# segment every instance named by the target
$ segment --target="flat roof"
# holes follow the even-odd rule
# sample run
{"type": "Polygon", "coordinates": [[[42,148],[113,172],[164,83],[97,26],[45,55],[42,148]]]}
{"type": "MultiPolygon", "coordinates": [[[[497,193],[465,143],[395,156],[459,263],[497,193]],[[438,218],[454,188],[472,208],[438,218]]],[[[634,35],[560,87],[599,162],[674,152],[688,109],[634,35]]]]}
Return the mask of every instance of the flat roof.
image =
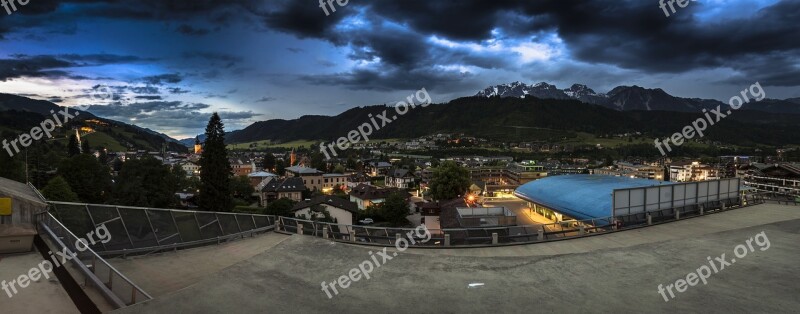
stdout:
{"type": "Polygon", "coordinates": [[[515,190],[515,195],[523,199],[549,208],[553,210],[579,220],[612,217],[612,192],[617,189],[622,189],[676,184],[672,182],[667,182],[647,179],[601,175],[562,175],[549,177],[530,182],[521,186],[515,190]]]}

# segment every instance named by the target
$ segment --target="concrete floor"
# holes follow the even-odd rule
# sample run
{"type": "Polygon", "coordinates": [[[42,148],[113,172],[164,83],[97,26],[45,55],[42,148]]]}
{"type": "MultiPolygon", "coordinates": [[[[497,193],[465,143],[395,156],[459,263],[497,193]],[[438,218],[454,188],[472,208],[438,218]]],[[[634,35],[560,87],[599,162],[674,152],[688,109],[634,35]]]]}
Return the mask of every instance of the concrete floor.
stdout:
{"type": "MultiPolygon", "coordinates": [[[[332,282],[367,260],[377,248],[330,242],[306,236],[290,236],[254,256],[204,278],[194,285],[118,311],[122,313],[222,313],[283,312],[320,313],[325,312],[390,313],[433,312],[449,313],[506,312],[512,313],[553,311],[564,312],[720,312],[791,313],[800,309],[798,274],[800,269],[800,207],[760,205],[742,209],[641,229],[579,239],[531,245],[477,249],[431,250],[410,250],[401,253],[373,271],[369,280],[363,278],[329,299],[321,287],[321,281],[332,282]],[[725,255],[731,260],[735,246],[763,231],[771,242],[766,251],[756,250],[708,279],[708,284],[691,287],[668,302],[656,291],[659,284],[667,285],[708,263],[706,257],[725,255]]],[[[200,268],[213,261],[197,254],[183,264],[185,268],[200,268]]],[[[148,276],[168,276],[177,266],[148,276]]],[[[125,274],[138,283],[140,274],[133,271],[125,274]]]]}
{"type": "Polygon", "coordinates": [[[121,258],[107,259],[109,263],[153,297],[157,298],[199,282],[208,274],[214,274],[237,263],[247,260],[273,247],[282,241],[290,237],[272,232],[251,238],[242,239],[220,245],[215,245],[173,252],[168,252],[146,256],[130,257],[126,259],[121,258]]]}
{"type": "MultiPolygon", "coordinates": [[[[21,289],[17,284],[18,293],[9,298],[5,290],[0,290],[0,313],[80,313],[53,273],[48,280],[42,276],[36,281],[32,281],[27,288],[21,289]]],[[[38,264],[44,262],[42,257],[37,251],[28,254],[18,255],[0,255],[0,281],[9,282],[16,279],[23,274],[27,274],[31,268],[38,267],[38,264]]]]}

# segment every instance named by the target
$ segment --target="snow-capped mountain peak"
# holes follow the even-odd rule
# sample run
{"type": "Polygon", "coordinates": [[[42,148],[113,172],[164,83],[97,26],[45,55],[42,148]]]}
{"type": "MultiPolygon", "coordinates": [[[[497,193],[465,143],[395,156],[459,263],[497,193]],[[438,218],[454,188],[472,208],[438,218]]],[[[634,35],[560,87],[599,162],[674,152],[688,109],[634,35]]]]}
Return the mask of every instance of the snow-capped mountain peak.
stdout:
{"type": "Polygon", "coordinates": [[[650,89],[637,86],[619,86],[606,93],[598,93],[584,84],[574,84],[568,88],[562,90],[553,85],[543,82],[530,85],[519,82],[508,83],[487,88],[477,94],[478,97],[507,97],[526,98],[530,96],[542,99],[572,99],[617,110],[659,110],[696,111],[706,108],[713,108],[718,102],[710,100],[686,99],[672,96],[660,88],[650,89]]]}

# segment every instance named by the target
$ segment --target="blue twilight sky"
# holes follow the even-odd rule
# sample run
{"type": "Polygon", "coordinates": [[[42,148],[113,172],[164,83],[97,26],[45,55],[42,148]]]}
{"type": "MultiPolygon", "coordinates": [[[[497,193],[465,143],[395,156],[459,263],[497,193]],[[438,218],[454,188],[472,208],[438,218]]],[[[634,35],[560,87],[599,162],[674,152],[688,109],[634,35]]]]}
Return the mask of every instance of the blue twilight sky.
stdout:
{"type": "Polygon", "coordinates": [[[257,120],[296,118],[303,115],[335,115],[351,107],[396,102],[424,86],[438,103],[473,94],[487,86],[518,81],[533,83],[544,81],[566,88],[574,83],[583,83],[602,93],[622,84],[664,89],[675,96],[726,99],[757,80],[766,88],[769,98],[800,98],[800,0],[698,0],[666,17],[657,0],[474,0],[452,1],[414,0],[350,0],[327,17],[317,0],[63,0],[32,0],[9,15],[0,6],[0,92],[50,100],[65,105],[92,104],[90,111],[98,115],[140,125],[180,138],[201,134],[210,112],[220,111],[229,131],[242,128],[257,120]],[[114,96],[107,100],[89,96],[108,92],[114,96]]]}

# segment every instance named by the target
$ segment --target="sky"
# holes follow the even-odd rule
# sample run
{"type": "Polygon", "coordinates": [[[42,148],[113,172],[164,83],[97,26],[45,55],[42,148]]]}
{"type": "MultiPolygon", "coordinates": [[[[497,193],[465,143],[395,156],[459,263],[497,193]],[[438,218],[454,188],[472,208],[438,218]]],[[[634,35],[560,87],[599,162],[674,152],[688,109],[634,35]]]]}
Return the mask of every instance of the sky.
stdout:
{"type": "Polygon", "coordinates": [[[424,87],[437,103],[472,95],[489,86],[517,81],[529,83],[546,82],[565,88],[575,83],[585,84],[601,93],[623,84],[662,89],[675,96],[725,100],[757,81],[766,89],[768,98],[800,98],[800,0],[697,0],[667,16],[657,0],[471,0],[449,1],[425,0],[351,0],[321,8],[318,0],[30,0],[9,14],[0,6],[0,92],[53,101],[63,106],[91,105],[89,111],[100,116],[146,127],[181,139],[202,133],[211,112],[220,112],[228,131],[244,128],[254,122],[273,119],[293,119],[305,115],[335,115],[353,107],[393,103],[424,87]]]}

